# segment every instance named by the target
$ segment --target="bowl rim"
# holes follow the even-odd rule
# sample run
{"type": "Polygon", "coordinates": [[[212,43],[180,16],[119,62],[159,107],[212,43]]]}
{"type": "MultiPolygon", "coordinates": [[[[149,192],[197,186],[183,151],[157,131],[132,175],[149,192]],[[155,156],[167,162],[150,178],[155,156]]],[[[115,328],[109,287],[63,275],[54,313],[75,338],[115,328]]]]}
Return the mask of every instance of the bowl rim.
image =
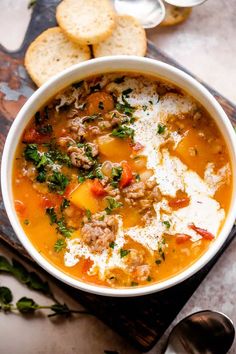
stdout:
{"type": "MultiPolygon", "coordinates": [[[[3,200],[9,220],[18,238],[31,257],[45,270],[56,278],[69,285],[84,291],[100,295],[118,297],[127,297],[145,295],[163,290],[178,284],[189,278],[206,265],[216,254],[220,249],[227,238],[233,226],[236,216],[236,177],[236,144],[235,133],[227,115],[211,93],[201,84],[195,79],[181,70],[173,66],[157,60],[132,56],[117,56],[115,57],[104,57],[77,64],[65,70],[52,78],[38,89],[32,95],[23,106],[17,115],[8,133],[3,152],[1,167],[1,184],[3,200]],[[17,146],[21,135],[26,125],[33,115],[28,112],[34,108],[36,102],[42,101],[37,109],[49,100],[42,97],[55,87],[60,86],[65,87],[73,83],[62,85],[63,79],[73,78],[73,74],[81,73],[80,77],[83,78],[83,70],[93,70],[95,66],[104,68],[96,73],[99,74],[113,72],[132,72],[131,67],[143,66],[141,65],[165,72],[169,77],[165,79],[170,82],[175,82],[172,76],[183,82],[183,86],[188,85],[207,101],[210,105],[217,113],[216,124],[220,123],[225,130],[223,134],[225,140],[227,135],[228,141],[226,141],[229,150],[231,150],[231,165],[233,176],[232,180],[233,184],[230,209],[227,214],[223,227],[215,241],[203,255],[196,261],[188,267],[179,273],[165,280],[153,284],[140,287],[118,288],[111,288],[84,282],[74,278],[59,269],[38,252],[29,239],[21,226],[13,205],[13,199],[11,183],[13,162],[13,158],[9,160],[8,156],[14,156],[16,150],[11,146],[17,146]],[[121,69],[111,69],[112,65],[117,65],[121,69]],[[125,69],[128,65],[130,69],[125,69]],[[9,179],[9,169],[11,177],[9,179]]],[[[136,68],[133,72],[138,72],[142,74],[148,74],[149,69],[140,71],[136,68]]],[[[152,76],[162,78],[162,74],[153,73],[152,76]]],[[[92,75],[84,75],[84,79],[92,75]]],[[[56,93],[62,89],[57,88],[56,93]]],[[[181,87],[181,84],[175,84],[181,87]]],[[[55,92],[50,98],[56,94],[55,92]]]]}

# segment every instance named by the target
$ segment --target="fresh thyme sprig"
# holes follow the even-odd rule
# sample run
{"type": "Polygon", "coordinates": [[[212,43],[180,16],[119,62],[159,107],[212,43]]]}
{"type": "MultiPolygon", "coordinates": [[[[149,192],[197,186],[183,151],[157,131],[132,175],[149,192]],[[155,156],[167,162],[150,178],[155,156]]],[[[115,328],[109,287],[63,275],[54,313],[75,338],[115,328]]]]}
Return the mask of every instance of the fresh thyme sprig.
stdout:
{"type": "Polygon", "coordinates": [[[68,317],[75,313],[84,314],[88,312],[81,310],[74,310],[70,309],[66,304],[61,304],[57,303],[49,306],[42,305],[38,305],[33,299],[25,297],[20,298],[15,305],[12,303],[13,299],[12,293],[10,289],[6,287],[0,287],[0,311],[7,312],[12,312],[17,311],[24,315],[29,314],[35,313],[36,311],[44,309],[48,309],[52,311],[47,317],[60,316],[68,317]]]}
{"type": "Polygon", "coordinates": [[[17,311],[23,314],[33,313],[38,310],[47,309],[53,311],[47,316],[50,317],[61,315],[60,316],[68,317],[75,313],[84,314],[88,314],[88,312],[83,310],[78,310],[70,309],[64,302],[63,304],[58,301],[53,294],[48,283],[40,278],[37,273],[28,271],[21,263],[14,259],[11,262],[7,259],[4,256],[0,255],[0,272],[6,273],[13,276],[21,283],[25,285],[30,289],[40,292],[54,301],[53,305],[47,306],[38,305],[32,298],[23,297],[17,301],[15,305],[12,303],[13,299],[12,293],[10,289],[4,286],[0,287],[0,311],[7,312],[12,312],[17,311]]]}

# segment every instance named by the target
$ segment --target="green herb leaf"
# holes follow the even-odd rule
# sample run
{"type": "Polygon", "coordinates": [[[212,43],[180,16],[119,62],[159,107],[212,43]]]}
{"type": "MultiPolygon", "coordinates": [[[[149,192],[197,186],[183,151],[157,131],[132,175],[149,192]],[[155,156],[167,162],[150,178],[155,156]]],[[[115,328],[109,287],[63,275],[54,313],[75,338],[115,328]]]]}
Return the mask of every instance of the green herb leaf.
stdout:
{"type": "Polygon", "coordinates": [[[68,199],[64,198],[63,198],[63,200],[60,206],[60,211],[62,212],[67,208],[70,206],[70,201],[68,199]]]}
{"type": "Polygon", "coordinates": [[[51,222],[51,224],[57,223],[57,216],[55,212],[55,209],[52,207],[46,209],[46,213],[49,217],[51,222]]]}
{"type": "Polygon", "coordinates": [[[19,262],[17,260],[13,259],[12,262],[12,273],[15,277],[17,279],[22,283],[25,284],[29,281],[29,277],[27,269],[19,262]]]}
{"type": "Polygon", "coordinates": [[[68,228],[66,224],[65,223],[63,218],[61,218],[61,219],[57,221],[57,226],[56,230],[65,237],[70,237],[73,231],[73,229],[72,228],[68,228]]]}
{"type": "Polygon", "coordinates": [[[48,317],[52,317],[56,315],[65,316],[65,317],[69,317],[72,313],[71,311],[65,303],[63,304],[58,304],[60,303],[56,304],[55,304],[50,307],[50,309],[54,312],[53,314],[49,314],[48,317]]]}
{"type": "Polygon", "coordinates": [[[121,247],[120,252],[120,257],[122,258],[126,256],[130,253],[130,250],[122,249],[121,247]]]}
{"type": "Polygon", "coordinates": [[[171,226],[171,225],[169,221],[163,221],[163,223],[166,227],[168,230],[171,226]]]}
{"type": "Polygon", "coordinates": [[[138,286],[139,284],[137,282],[133,281],[131,282],[131,286],[138,286]]]}
{"type": "Polygon", "coordinates": [[[39,155],[37,144],[28,144],[25,149],[24,152],[24,156],[26,160],[31,161],[36,165],[40,162],[40,153],[39,155]]]}
{"type": "Polygon", "coordinates": [[[13,299],[13,297],[10,289],[6,287],[2,286],[4,287],[0,287],[0,304],[2,304],[6,305],[11,303],[13,299]]]}
{"type": "Polygon", "coordinates": [[[78,176],[78,179],[79,183],[83,183],[85,181],[85,177],[83,176],[78,176]]]}
{"type": "Polygon", "coordinates": [[[161,124],[158,124],[157,133],[158,134],[163,134],[165,132],[166,126],[161,124]]]}
{"type": "Polygon", "coordinates": [[[0,255],[0,271],[11,272],[12,270],[12,266],[8,260],[4,257],[0,255]]]}
{"type": "Polygon", "coordinates": [[[42,183],[46,181],[46,172],[47,171],[43,170],[39,172],[37,177],[36,178],[37,182],[42,183]]]}
{"type": "Polygon", "coordinates": [[[41,126],[36,130],[41,134],[44,135],[51,135],[53,131],[52,125],[48,124],[45,125],[41,126]]]}
{"type": "Polygon", "coordinates": [[[158,259],[154,262],[158,265],[159,265],[163,262],[159,259],[158,259]]]}
{"type": "Polygon", "coordinates": [[[66,246],[66,243],[64,239],[59,239],[55,242],[54,247],[54,251],[58,253],[63,250],[66,246]]]}
{"type": "Polygon", "coordinates": [[[111,243],[110,241],[109,247],[113,249],[114,249],[117,244],[113,241],[111,243]]]}
{"type": "Polygon", "coordinates": [[[91,221],[91,215],[92,215],[90,210],[88,209],[86,209],[86,215],[88,219],[88,221],[91,221]]]}
{"type": "Polygon", "coordinates": [[[64,192],[64,191],[67,186],[69,182],[68,178],[63,174],[61,172],[53,171],[53,173],[52,175],[48,177],[48,186],[50,191],[61,193],[64,192]]]}
{"type": "Polygon", "coordinates": [[[119,127],[115,129],[114,128],[111,134],[113,136],[114,136],[118,137],[122,139],[126,138],[130,138],[133,139],[134,137],[134,129],[131,128],[125,125],[119,125],[121,126],[117,126],[119,127]]]}
{"type": "Polygon", "coordinates": [[[127,96],[134,91],[132,90],[134,89],[129,88],[127,89],[122,92],[123,97],[124,96],[127,96]]]}
{"type": "Polygon", "coordinates": [[[105,209],[105,210],[107,214],[111,214],[111,212],[115,209],[120,208],[123,204],[121,202],[117,202],[114,198],[110,197],[106,197],[106,198],[108,205],[105,209]]]}
{"type": "Polygon", "coordinates": [[[111,178],[112,180],[111,185],[114,187],[118,187],[119,181],[120,181],[123,169],[122,167],[113,167],[111,173],[111,178]]]}
{"type": "Polygon", "coordinates": [[[39,308],[39,305],[32,299],[25,297],[23,297],[17,301],[16,306],[19,311],[20,312],[24,314],[32,313],[39,308]]]}
{"type": "Polygon", "coordinates": [[[148,276],[146,280],[146,281],[151,282],[152,280],[151,276],[148,276]]]}

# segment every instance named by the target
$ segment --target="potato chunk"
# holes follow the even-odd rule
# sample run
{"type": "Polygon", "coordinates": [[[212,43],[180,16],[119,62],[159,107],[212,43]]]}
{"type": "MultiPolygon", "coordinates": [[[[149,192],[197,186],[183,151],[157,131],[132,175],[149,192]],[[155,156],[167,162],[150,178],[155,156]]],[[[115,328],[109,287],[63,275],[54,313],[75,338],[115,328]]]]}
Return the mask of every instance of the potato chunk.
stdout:
{"type": "Polygon", "coordinates": [[[99,207],[99,202],[98,198],[95,197],[91,190],[92,182],[91,180],[87,180],[81,184],[71,193],[70,198],[71,202],[76,206],[83,209],[87,209],[94,213],[98,212],[100,208],[99,207]]]}

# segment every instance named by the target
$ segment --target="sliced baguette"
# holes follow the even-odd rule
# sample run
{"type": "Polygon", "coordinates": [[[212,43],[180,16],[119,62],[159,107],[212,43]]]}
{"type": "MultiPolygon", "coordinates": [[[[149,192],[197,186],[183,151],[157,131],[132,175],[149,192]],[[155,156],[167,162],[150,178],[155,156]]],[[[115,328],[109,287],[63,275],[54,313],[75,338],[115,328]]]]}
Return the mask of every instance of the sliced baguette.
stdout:
{"type": "Polygon", "coordinates": [[[192,11],[192,8],[190,7],[186,8],[173,6],[174,5],[166,4],[165,2],[166,14],[164,20],[162,21],[160,25],[163,26],[170,26],[179,24],[183,22],[188,18],[192,11]]]}
{"type": "Polygon", "coordinates": [[[147,46],[146,34],[145,31],[139,22],[134,17],[126,15],[121,15],[116,17],[116,26],[111,36],[107,39],[93,46],[93,52],[95,57],[99,57],[111,55],[121,55],[119,54],[127,55],[131,55],[144,56],[146,52],[147,46]]]}
{"type": "Polygon", "coordinates": [[[56,17],[59,25],[63,31],[68,37],[71,40],[77,43],[86,45],[98,43],[110,36],[115,26],[115,14],[109,0],[63,0],[58,6],[56,12],[56,17]]]}
{"type": "Polygon", "coordinates": [[[90,50],[88,46],[81,46],[69,41],[58,26],[45,31],[34,40],[28,48],[25,57],[25,66],[33,81],[39,86],[40,86],[53,76],[74,64],[90,59],[90,50]]]}

